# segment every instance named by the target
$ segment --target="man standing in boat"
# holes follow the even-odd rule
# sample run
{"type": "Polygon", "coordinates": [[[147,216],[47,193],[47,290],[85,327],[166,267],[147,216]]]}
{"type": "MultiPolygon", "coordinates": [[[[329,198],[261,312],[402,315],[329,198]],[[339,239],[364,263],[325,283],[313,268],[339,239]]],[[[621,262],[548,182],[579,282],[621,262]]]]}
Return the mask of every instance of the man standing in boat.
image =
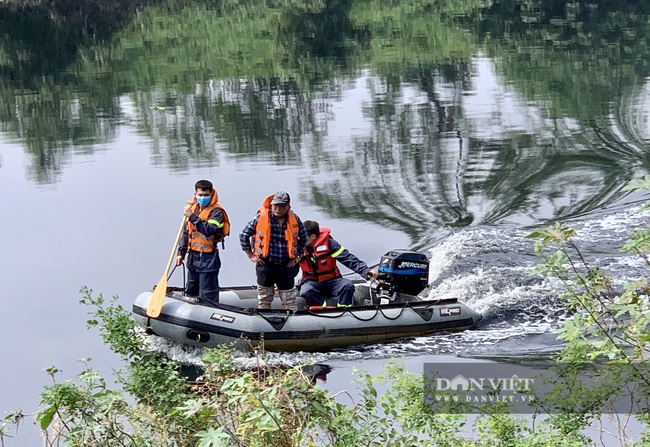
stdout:
{"type": "Polygon", "coordinates": [[[319,226],[318,222],[308,220],[304,222],[305,229],[308,235],[304,255],[300,263],[300,267],[303,273],[299,288],[300,294],[310,306],[325,306],[327,298],[337,298],[339,307],[348,307],[352,305],[355,288],[352,282],[342,276],[337,266],[337,261],[366,279],[375,276],[375,271],[369,268],[366,263],[359,259],[331,237],[329,228],[319,226]]]}
{"type": "Polygon", "coordinates": [[[291,210],[289,193],[283,191],[279,191],[265,199],[255,218],[247,224],[240,234],[240,241],[242,249],[251,261],[256,264],[256,272],[258,288],[258,308],[270,310],[274,295],[274,286],[276,286],[284,309],[297,310],[297,290],[295,286],[295,278],[299,271],[298,264],[306,245],[307,235],[302,222],[296,214],[291,210]]]}
{"type": "Polygon", "coordinates": [[[195,197],[187,202],[183,214],[188,219],[180,239],[176,260],[176,266],[180,265],[187,254],[187,262],[188,276],[186,288],[186,295],[194,297],[198,297],[200,302],[215,304],[219,302],[219,282],[218,277],[221,264],[217,243],[229,234],[230,228],[229,220],[226,212],[218,202],[218,195],[211,182],[207,180],[199,180],[195,185],[195,197]]]}

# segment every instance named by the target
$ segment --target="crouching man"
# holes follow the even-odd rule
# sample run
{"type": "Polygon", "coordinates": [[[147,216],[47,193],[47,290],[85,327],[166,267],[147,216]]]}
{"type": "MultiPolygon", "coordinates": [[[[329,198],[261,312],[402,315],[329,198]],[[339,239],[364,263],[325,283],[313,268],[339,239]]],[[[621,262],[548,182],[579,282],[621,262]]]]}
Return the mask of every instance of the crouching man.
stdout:
{"type": "Polygon", "coordinates": [[[337,266],[337,261],[368,280],[377,273],[368,267],[365,262],[359,259],[331,237],[329,228],[319,226],[317,222],[308,220],[303,222],[307,237],[306,245],[303,256],[300,262],[302,273],[299,289],[300,294],[310,306],[323,306],[327,298],[337,298],[339,307],[348,307],[352,305],[355,287],[352,282],[342,276],[337,266]]]}

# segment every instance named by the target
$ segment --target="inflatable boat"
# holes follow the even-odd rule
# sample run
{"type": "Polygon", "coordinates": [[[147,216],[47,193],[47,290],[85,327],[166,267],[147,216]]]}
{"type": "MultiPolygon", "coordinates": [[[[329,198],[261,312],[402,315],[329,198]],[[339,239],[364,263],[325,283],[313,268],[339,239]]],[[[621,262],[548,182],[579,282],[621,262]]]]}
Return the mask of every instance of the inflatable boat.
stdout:
{"type": "Polygon", "coordinates": [[[379,276],[369,282],[360,279],[355,281],[355,291],[352,307],[338,307],[329,301],[324,307],[307,306],[303,298],[298,297],[298,308],[296,312],[282,309],[278,296],[274,300],[272,309],[257,309],[257,287],[253,285],[221,289],[218,305],[207,305],[183,294],[183,288],[168,286],[160,314],[155,318],[147,317],[147,307],[153,292],[148,290],[137,297],[132,310],[134,319],[150,335],[156,335],[188,345],[207,347],[229,344],[235,349],[248,350],[262,346],[267,351],[320,351],[430,334],[443,331],[458,331],[472,328],[482,317],[457,299],[424,300],[417,296],[426,286],[428,275],[428,260],[423,254],[395,249],[383,256],[378,268],[379,276]]]}

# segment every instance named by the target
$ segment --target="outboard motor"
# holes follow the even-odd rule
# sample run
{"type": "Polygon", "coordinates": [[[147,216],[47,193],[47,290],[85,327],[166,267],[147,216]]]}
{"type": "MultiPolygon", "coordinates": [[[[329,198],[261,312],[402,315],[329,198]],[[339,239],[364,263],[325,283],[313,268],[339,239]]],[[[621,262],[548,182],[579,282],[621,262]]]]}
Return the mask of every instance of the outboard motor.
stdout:
{"type": "Polygon", "coordinates": [[[377,288],[380,295],[394,297],[394,293],[401,293],[416,296],[427,287],[428,283],[429,269],[429,262],[426,256],[422,253],[401,249],[396,250],[392,250],[383,255],[378,267],[377,288]]]}

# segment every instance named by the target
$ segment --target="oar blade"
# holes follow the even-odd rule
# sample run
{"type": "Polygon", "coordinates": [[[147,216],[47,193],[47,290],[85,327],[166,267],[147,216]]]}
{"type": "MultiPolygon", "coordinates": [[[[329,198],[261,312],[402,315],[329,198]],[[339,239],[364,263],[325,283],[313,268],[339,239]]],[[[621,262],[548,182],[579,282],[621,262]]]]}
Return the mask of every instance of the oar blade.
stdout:
{"type": "Polygon", "coordinates": [[[167,283],[167,275],[178,246],[179,240],[188,217],[184,217],[179,228],[169,259],[162,278],[156,286],[149,301],[146,312],[149,317],[155,318],[159,316],[166,295],[167,283]]]}
{"type": "Polygon", "coordinates": [[[152,294],[147,307],[146,313],[148,317],[156,318],[160,315],[163,303],[166,295],[167,283],[167,278],[164,276],[156,286],[152,294]]]}

